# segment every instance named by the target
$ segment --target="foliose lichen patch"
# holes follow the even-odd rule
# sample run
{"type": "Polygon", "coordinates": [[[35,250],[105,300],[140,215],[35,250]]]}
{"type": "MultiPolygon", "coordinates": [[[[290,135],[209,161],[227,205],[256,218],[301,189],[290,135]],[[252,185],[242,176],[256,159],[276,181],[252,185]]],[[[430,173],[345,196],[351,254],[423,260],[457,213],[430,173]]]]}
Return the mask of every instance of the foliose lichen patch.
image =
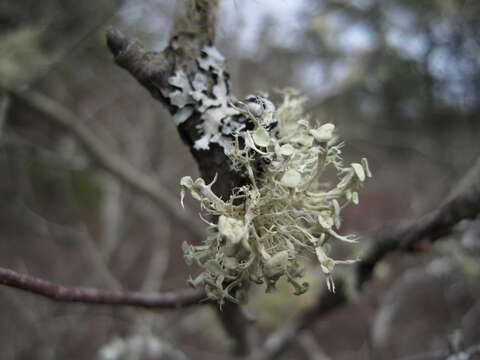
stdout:
{"type": "Polygon", "coordinates": [[[167,80],[171,86],[170,90],[163,90],[162,93],[176,109],[174,116],[174,121],[177,126],[181,124],[191,117],[195,111],[200,113],[201,122],[197,128],[200,137],[194,142],[194,150],[208,150],[211,143],[216,143],[223,147],[227,154],[232,153],[234,134],[246,129],[248,120],[241,111],[234,106],[230,95],[228,74],[224,71],[224,58],[215,47],[207,46],[202,49],[202,56],[197,61],[199,71],[190,78],[181,69],[167,80]]]}

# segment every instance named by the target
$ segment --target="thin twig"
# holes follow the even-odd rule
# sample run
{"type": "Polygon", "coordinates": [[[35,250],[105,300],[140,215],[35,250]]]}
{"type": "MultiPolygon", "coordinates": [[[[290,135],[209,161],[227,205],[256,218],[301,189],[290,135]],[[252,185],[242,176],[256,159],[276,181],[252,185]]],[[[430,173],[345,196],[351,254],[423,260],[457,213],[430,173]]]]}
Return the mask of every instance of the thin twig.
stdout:
{"type": "Polygon", "coordinates": [[[109,290],[81,287],[73,287],[65,286],[0,267],[0,284],[22,290],[48,298],[56,302],[74,302],[86,304],[92,304],[114,306],[128,306],[157,309],[182,308],[200,304],[207,296],[201,291],[190,289],[180,290],[173,292],[140,292],[109,290]]]}

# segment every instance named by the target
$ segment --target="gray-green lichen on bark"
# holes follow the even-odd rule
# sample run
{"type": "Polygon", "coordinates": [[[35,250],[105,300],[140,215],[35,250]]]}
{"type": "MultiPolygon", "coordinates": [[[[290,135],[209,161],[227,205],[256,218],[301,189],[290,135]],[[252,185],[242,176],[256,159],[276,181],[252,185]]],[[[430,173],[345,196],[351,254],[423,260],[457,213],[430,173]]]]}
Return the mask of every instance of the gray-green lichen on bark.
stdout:
{"type": "MultiPolygon", "coordinates": [[[[164,97],[164,93],[168,94],[174,89],[168,80],[181,70],[186,75],[189,81],[193,81],[196,74],[200,72],[197,60],[202,57],[202,49],[213,45],[215,29],[215,19],[218,2],[214,0],[193,0],[188,2],[189,15],[177,18],[174,33],[167,47],[160,52],[146,50],[140,43],[130,40],[117,30],[111,29],[107,32],[107,43],[114,57],[117,64],[129,72],[158,100],[174,115],[180,110],[171,103],[170,97],[164,97]],[[183,26],[187,22],[187,27],[183,26]]],[[[201,136],[198,131],[198,126],[202,121],[200,111],[194,111],[189,118],[178,125],[179,135],[188,146],[199,167],[202,177],[209,181],[217,175],[223,179],[214,185],[214,192],[225,199],[229,196],[231,189],[245,184],[246,179],[233,171],[223,147],[216,143],[211,143],[208,150],[195,149],[194,144],[201,136]]],[[[249,351],[247,326],[248,322],[239,307],[232,303],[226,303],[221,311],[217,312],[223,326],[234,342],[234,354],[245,354],[249,351]]],[[[206,82],[209,94],[213,92],[212,87],[216,80],[207,74],[206,82]]],[[[223,77],[228,82],[228,76],[223,77]]]]}
{"type": "Polygon", "coordinates": [[[243,179],[237,175],[232,174],[225,151],[228,142],[227,138],[232,121],[238,112],[230,106],[229,79],[228,73],[224,70],[222,57],[212,45],[208,38],[195,36],[191,33],[182,32],[174,36],[167,47],[161,52],[147,51],[137,42],[129,40],[117,30],[110,30],[107,35],[108,43],[117,63],[131,73],[151,94],[168,108],[172,115],[183,140],[189,147],[199,166],[202,176],[209,181],[214,178],[215,174],[222,175],[223,181],[215,184],[215,191],[222,196],[228,196],[231,188],[242,184],[243,179]]]}
{"type": "Polygon", "coordinates": [[[347,205],[359,203],[356,188],[371,176],[366,159],[344,166],[341,157],[342,144],[334,133],[334,124],[312,124],[303,112],[303,99],[288,92],[278,110],[269,100],[255,95],[236,108],[250,120],[252,126],[236,132],[232,150],[227,153],[234,170],[248,178],[246,185],[232,189],[230,196],[222,199],[212,191],[212,183],[208,184],[201,178],[194,181],[188,176],[181,180],[182,187],[201,203],[206,212],[219,218],[217,223],[210,223],[211,233],[202,245],[197,246],[184,243],[183,248],[188,263],[196,263],[203,269],[202,274],[189,282],[196,287],[204,287],[209,297],[223,303],[225,299],[236,302],[244,299],[252,282],[266,285],[267,292],[274,289],[277,281],[283,276],[293,285],[295,294],[299,295],[308,290],[308,284],[300,282],[303,275],[301,260],[305,255],[312,254],[317,258],[330,290],[335,290],[332,274],[336,264],[351,264],[354,260],[334,260],[329,255],[332,239],[348,243],[357,242],[354,235],[340,235],[341,221],[341,212],[347,205]],[[321,184],[323,175],[330,168],[336,169],[339,181],[335,184],[321,184]]]}
{"type": "Polygon", "coordinates": [[[350,203],[358,204],[358,195],[355,190],[370,174],[366,160],[346,166],[341,163],[341,143],[337,141],[333,124],[312,124],[303,112],[303,99],[287,92],[278,110],[266,97],[250,96],[243,101],[237,101],[230,94],[229,76],[224,67],[224,58],[213,45],[213,34],[210,23],[214,17],[210,11],[215,1],[190,1],[189,9],[195,11],[189,26],[172,37],[168,46],[161,52],[147,51],[139,43],[128,40],[118,31],[111,30],[108,34],[108,43],[117,63],[126,69],[159,100],[168,108],[183,140],[188,145],[200,168],[201,178],[194,181],[188,177],[182,179],[182,186],[201,202],[204,209],[216,220],[210,224],[212,232],[202,245],[183,245],[187,260],[196,262],[204,269],[200,276],[191,280],[191,284],[205,289],[209,297],[223,303],[225,299],[236,301],[244,297],[251,282],[266,283],[268,290],[273,289],[277,280],[284,275],[292,284],[297,295],[306,291],[306,285],[300,282],[302,269],[298,260],[308,252],[317,257],[330,289],[334,289],[331,275],[335,264],[349,262],[333,260],[328,255],[330,238],[352,243],[355,237],[339,235],[341,210],[350,203]],[[338,183],[334,185],[319,185],[323,173],[330,166],[338,171],[338,183]]]}

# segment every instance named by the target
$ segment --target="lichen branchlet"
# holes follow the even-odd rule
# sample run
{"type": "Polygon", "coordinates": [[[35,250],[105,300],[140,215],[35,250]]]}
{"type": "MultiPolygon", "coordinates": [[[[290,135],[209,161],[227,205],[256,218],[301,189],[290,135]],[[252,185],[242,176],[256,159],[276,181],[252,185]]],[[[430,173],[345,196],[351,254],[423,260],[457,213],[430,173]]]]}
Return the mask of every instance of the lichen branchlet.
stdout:
{"type": "Polygon", "coordinates": [[[253,123],[253,129],[236,132],[232,151],[228,154],[234,171],[247,175],[250,184],[232,190],[230,199],[222,199],[213,193],[210,185],[200,178],[194,181],[189,177],[181,178],[182,198],[186,190],[201,203],[202,207],[207,213],[218,217],[217,224],[209,223],[211,230],[203,245],[195,246],[184,243],[183,250],[187,263],[197,263],[202,269],[201,275],[190,280],[191,285],[204,288],[208,296],[221,304],[226,300],[237,302],[243,300],[252,282],[266,284],[266,292],[274,289],[277,281],[284,276],[293,286],[296,295],[306,292],[309,284],[301,282],[303,271],[301,260],[307,254],[313,254],[318,260],[329,290],[335,291],[332,275],[336,264],[349,264],[356,260],[336,260],[329,257],[330,243],[336,240],[347,243],[356,243],[355,235],[341,235],[341,211],[351,203],[358,204],[358,194],[355,190],[371,175],[366,159],[347,165],[342,164],[342,144],[336,135],[334,124],[314,124],[303,113],[304,99],[286,90],[282,104],[276,109],[270,101],[262,97],[250,97],[248,101],[236,104],[236,108],[253,123]],[[323,178],[328,168],[336,169],[338,180],[335,184],[327,184],[323,178]]]}

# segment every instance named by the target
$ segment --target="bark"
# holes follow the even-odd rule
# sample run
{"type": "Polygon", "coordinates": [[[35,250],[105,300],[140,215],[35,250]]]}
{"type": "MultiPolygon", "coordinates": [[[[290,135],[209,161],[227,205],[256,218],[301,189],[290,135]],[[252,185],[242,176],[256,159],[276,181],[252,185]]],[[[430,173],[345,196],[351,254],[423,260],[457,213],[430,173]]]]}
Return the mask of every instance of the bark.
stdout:
{"type": "MultiPolygon", "coordinates": [[[[216,15],[218,6],[218,1],[197,0],[187,2],[187,13],[177,18],[174,27],[174,32],[166,48],[158,52],[145,49],[139,42],[130,39],[116,29],[108,29],[107,34],[107,44],[114,57],[116,64],[128,71],[152,96],[166,107],[174,118],[179,115],[182,108],[176,105],[168,95],[175,90],[171,80],[176,74],[183,72],[191,83],[197,74],[201,74],[206,77],[207,88],[203,92],[215,99],[214,86],[222,86],[227,89],[228,97],[230,87],[228,74],[223,68],[220,77],[215,73],[207,70],[199,64],[199,60],[205,57],[204,48],[213,46],[214,40],[216,15]]],[[[208,184],[217,176],[219,180],[212,187],[213,191],[221,198],[228,199],[234,188],[245,184],[245,178],[232,170],[224,148],[219,144],[211,142],[208,149],[197,149],[194,144],[203,136],[198,127],[206,120],[202,118],[202,111],[198,108],[194,107],[187,119],[178,125],[178,131],[183,141],[189,148],[198,165],[202,177],[208,184]]],[[[248,321],[238,305],[228,303],[221,309],[216,308],[224,328],[235,343],[233,352],[239,356],[248,353],[247,329],[248,321]]]]}

